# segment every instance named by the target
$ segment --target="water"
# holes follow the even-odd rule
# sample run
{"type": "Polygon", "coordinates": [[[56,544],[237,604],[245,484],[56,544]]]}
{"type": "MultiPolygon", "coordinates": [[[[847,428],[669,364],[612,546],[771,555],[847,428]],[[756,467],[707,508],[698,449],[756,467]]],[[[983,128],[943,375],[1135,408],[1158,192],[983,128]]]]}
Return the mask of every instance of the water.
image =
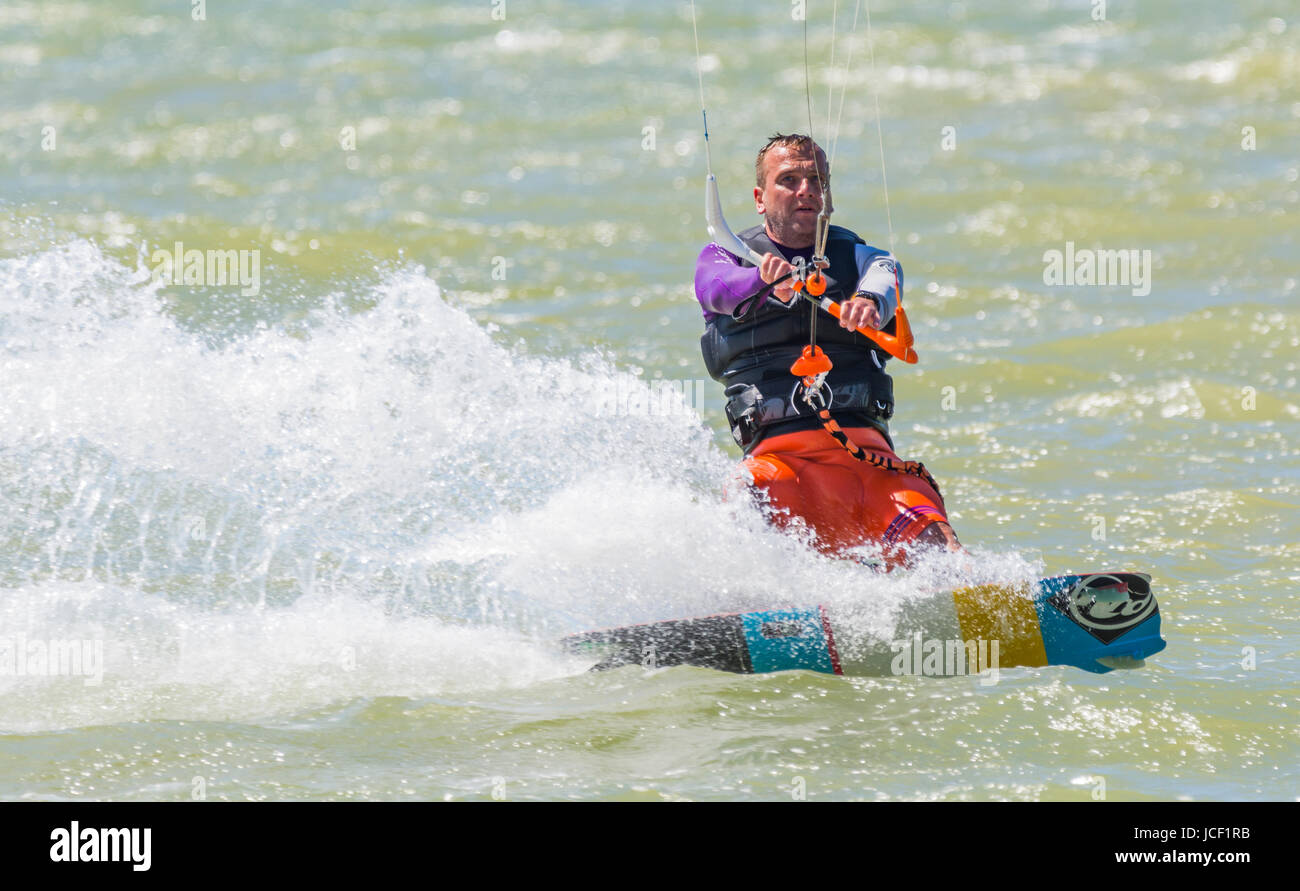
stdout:
{"type": "MultiPolygon", "coordinates": [[[[1092,3],[872,5],[890,206],[922,363],[896,370],[898,450],[933,469],[978,571],[1027,575],[1104,567],[1152,573],[1170,647],[1140,671],[1097,676],[1067,668],[1006,671],[991,688],[966,679],[733,676],[690,668],[591,675],[549,642],[586,627],[821,599],[859,598],[884,638],[894,609],[952,567],[906,581],[868,578],[768,529],[744,499],[722,497],[737,456],[696,349],[701,322],[688,282],[702,240],[702,146],[687,5],[511,3],[499,22],[488,4],[212,4],[202,22],[174,4],[12,2],[0,16],[0,637],[101,643],[101,676],[0,675],[0,799],[330,799],[469,798],[788,799],[799,784],[814,799],[1295,799],[1300,771],[1293,585],[1300,580],[1297,200],[1300,22],[1267,2],[1110,4],[1106,23],[1091,20],[1092,3]],[[1044,285],[1044,254],[1064,247],[1151,250],[1151,289],[1044,285]],[[155,254],[179,243],[192,250],[259,250],[259,287],[155,282],[155,254]],[[658,401],[654,380],[685,382],[690,408],[658,401]]],[[[752,156],[770,131],[807,129],[800,25],[780,3],[737,11],[699,3],[714,162],[732,225],[751,224],[752,156]]],[[[850,74],[827,77],[830,5],[810,4],[815,136],[824,138],[829,83],[849,84],[835,158],[836,220],[879,244],[888,240],[863,21],[850,74]]]]}

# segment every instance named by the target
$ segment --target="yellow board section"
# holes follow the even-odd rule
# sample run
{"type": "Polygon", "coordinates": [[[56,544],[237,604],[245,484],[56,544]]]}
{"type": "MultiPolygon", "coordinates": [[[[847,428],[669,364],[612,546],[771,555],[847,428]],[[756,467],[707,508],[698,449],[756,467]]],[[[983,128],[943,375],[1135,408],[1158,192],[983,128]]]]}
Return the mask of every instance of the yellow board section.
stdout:
{"type": "Polygon", "coordinates": [[[990,584],[959,589],[952,592],[963,640],[999,641],[999,660],[1002,667],[1025,666],[1042,666],[1048,663],[1034,600],[1027,583],[1015,585],[990,584]]]}

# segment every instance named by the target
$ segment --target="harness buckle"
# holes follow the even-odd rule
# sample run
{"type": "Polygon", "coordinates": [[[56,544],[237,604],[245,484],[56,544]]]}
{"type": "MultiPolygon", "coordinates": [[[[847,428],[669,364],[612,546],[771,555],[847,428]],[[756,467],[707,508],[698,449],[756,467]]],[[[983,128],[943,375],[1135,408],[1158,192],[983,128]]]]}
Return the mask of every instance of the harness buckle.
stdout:
{"type": "Polygon", "coordinates": [[[816,414],[831,407],[834,401],[834,393],[831,387],[825,383],[825,373],[809,378],[803,378],[795,383],[790,395],[789,404],[801,415],[800,402],[806,405],[816,414]]]}

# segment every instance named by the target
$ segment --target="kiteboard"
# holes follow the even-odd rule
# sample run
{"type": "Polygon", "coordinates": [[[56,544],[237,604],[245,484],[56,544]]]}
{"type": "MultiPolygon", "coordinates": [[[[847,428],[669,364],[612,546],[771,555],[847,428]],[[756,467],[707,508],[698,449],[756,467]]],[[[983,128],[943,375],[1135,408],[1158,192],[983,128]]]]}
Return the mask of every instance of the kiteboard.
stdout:
{"type": "Polygon", "coordinates": [[[835,604],[723,614],[646,623],[569,635],[560,642],[569,653],[595,658],[594,671],[634,664],[655,668],[688,665],[740,673],[803,670],[853,676],[988,674],[1005,668],[1062,665],[1102,674],[1118,668],[1137,668],[1167,645],[1160,634],[1160,614],[1149,575],[1129,572],[1100,572],[1043,578],[1035,582],[973,585],[910,600],[904,604],[886,640],[864,618],[869,604],[835,604]]]}

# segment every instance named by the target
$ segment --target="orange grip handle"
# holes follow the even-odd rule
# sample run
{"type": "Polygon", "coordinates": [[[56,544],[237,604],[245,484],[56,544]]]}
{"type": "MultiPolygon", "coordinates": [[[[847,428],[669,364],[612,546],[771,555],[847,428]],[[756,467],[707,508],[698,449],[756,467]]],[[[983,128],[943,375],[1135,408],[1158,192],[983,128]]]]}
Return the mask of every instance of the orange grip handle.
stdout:
{"type": "MultiPolygon", "coordinates": [[[[905,312],[900,302],[895,313],[897,335],[891,335],[882,331],[861,327],[854,329],[875,343],[888,354],[910,364],[915,364],[918,360],[918,355],[913,348],[914,338],[905,312]]],[[[842,314],[840,304],[833,301],[828,301],[827,311],[838,320],[842,314]]]]}

